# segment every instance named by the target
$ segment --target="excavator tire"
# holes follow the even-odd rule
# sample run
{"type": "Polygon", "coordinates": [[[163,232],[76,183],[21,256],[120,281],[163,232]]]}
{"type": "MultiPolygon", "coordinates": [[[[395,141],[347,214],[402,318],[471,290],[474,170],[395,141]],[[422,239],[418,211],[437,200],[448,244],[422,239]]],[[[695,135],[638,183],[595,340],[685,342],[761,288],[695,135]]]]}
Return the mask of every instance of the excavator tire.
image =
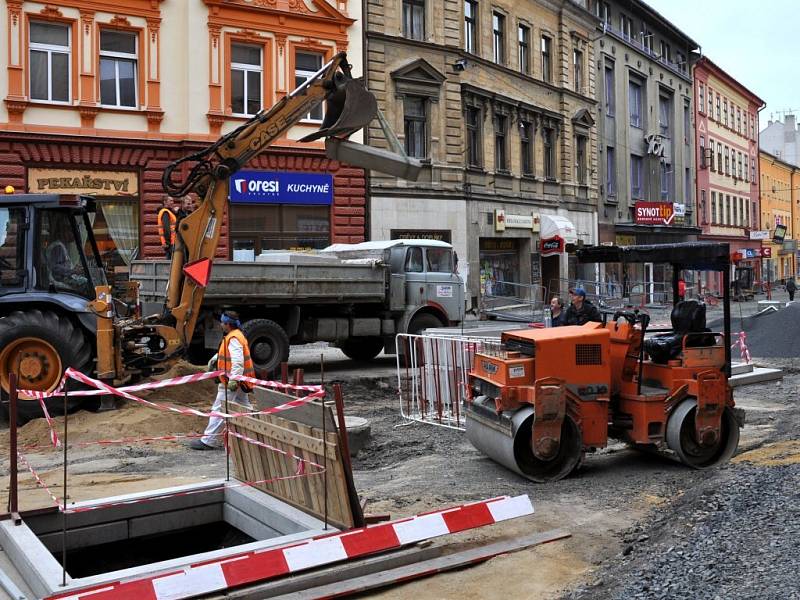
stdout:
{"type": "Polygon", "coordinates": [[[279,370],[281,363],[289,361],[290,341],[284,329],[277,323],[268,319],[252,319],[243,323],[241,329],[248,341],[251,358],[258,378],[268,378],[279,370]]]}
{"type": "MultiPolygon", "coordinates": [[[[8,408],[9,373],[18,371],[18,389],[41,390],[51,390],[57,387],[67,366],[90,374],[93,364],[92,348],[84,333],[69,317],[45,310],[32,309],[24,311],[15,311],[0,319],[0,393],[2,397],[2,411],[7,414],[8,408]]],[[[18,405],[18,420],[20,424],[43,416],[39,402],[28,395],[20,394],[18,405]]],[[[52,414],[64,414],[64,402],[62,397],[46,399],[47,410],[52,414]]],[[[80,403],[79,399],[69,400],[68,411],[76,408],[80,403]]],[[[72,390],[78,386],[72,381],[72,390]]]]}

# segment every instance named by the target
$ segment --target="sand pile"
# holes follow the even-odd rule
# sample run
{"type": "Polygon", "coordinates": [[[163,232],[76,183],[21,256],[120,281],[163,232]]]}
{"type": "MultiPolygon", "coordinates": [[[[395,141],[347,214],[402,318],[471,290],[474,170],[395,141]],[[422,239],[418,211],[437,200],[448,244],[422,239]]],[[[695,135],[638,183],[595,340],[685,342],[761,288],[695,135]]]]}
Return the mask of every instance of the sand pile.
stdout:
{"type": "MultiPolygon", "coordinates": [[[[740,319],[734,316],[731,320],[732,344],[736,341],[738,332],[743,331],[747,334],[746,343],[751,355],[755,357],[783,357],[788,358],[800,356],[800,303],[792,303],[776,312],[769,312],[740,319]]],[[[722,320],[718,319],[708,325],[711,330],[722,331],[722,320]]]]}

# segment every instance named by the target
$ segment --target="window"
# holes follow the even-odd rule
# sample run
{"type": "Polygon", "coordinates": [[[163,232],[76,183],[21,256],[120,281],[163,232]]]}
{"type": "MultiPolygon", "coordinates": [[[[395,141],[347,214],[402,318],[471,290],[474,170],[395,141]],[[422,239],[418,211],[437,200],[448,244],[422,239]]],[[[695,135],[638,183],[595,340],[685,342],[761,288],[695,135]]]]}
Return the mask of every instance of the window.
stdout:
{"type": "Polygon", "coordinates": [[[704,189],[700,191],[700,206],[702,211],[701,215],[702,215],[703,222],[707,222],[706,211],[706,201],[707,197],[706,190],[704,189]]]}
{"type": "Polygon", "coordinates": [[[465,18],[465,51],[476,54],[478,49],[477,40],[477,29],[478,7],[476,0],[465,0],[464,6],[465,18]]]}
{"type": "Polygon", "coordinates": [[[543,149],[544,153],[543,157],[544,175],[546,179],[555,179],[555,134],[554,129],[546,127],[543,130],[543,149]]]}
{"type": "Polygon", "coordinates": [[[425,0],[403,0],[402,6],[403,18],[403,36],[409,39],[421,40],[425,40],[425,0]]]}
{"type": "Polygon", "coordinates": [[[722,158],[723,146],[719,141],[717,144],[717,172],[723,173],[723,162],[722,158]]]}
{"type": "Polygon", "coordinates": [[[736,110],[737,118],[737,131],[740,135],[742,133],[741,124],[742,126],[741,111],[741,110],[738,106],[736,110]]]}
{"type": "Polygon", "coordinates": [[[606,110],[606,114],[612,118],[615,114],[615,80],[614,63],[606,63],[604,73],[605,98],[606,110]]]}
{"type": "Polygon", "coordinates": [[[730,167],[729,152],[729,148],[725,145],[724,152],[724,171],[725,175],[730,175],[730,167]]]}
{"type": "MultiPolygon", "coordinates": [[[[231,112],[238,115],[253,115],[260,111],[262,106],[262,49],[257,46],[233,43],[231,47],[231,112]]],[[[305,80],[303,79],[296,83],[300,84],[305,80]]]]}
{"type": "Polygon", "coordinates": [[[500,64],[505,64],[505,16],[495,11],[492,16],[493,36],[493,58],[495,63],[500,64]]]}
{"type": "Polygon", "coordinates": [[[231,203],[230,208],[230,234],[233,250],[252,250],[256,256],[266,250],[321,249],[330,244],[330,206],[314,205],[266,204],[260,205],[231,203]]]}
{"type": "Polygon", "coordinates": [[[69,26],[50,23],[34,22],[30,22],[30,99],[54,102],[68,102],[70,98],[70,30],[69,26]]]}
{"type": "Polygon", "coordinates": [[[661,183],[660,188],[660,196],[662,201],[672,201],[672,176],[673,174],[671,165],[665,162],[660,162],[660,179],[661,183]]]}
{"type": "Polygon", "coordinates": [[[752,115],[751,122],[751,138],[752,140],[756,140],[756,119],[757,119],[756,115],[752,115]]]}
{"type": "Polygon", "coordinates": [[[530,122],[520,121],[519,131],[520,131],[521,168],[523,175],[533,175],[533,152],[531,135],[532,129],[530,122]]]}
{"type": "Polygon", "coordinates": [[[717,192],[711,190],[711,223],[715,225],[718,221],[717,212],[717,192]]]}
{"type": "Polygon", "coordinates": [[[616,166],[615,147],[606,147],[606,186],[607,196],[612,197],[616,195],[616,166]]]}
{"type": "Polygon", "coordinates": [[[730,195],[725,195],[725,217],[724,224],[732,224],[732,212],[731,199],[730,195]]]}
{"type": "Polygon", "coordinates": [[[711,171],[715,171],[715,146],[713,140],[709,139],[709,156],[710,160],[709,163],[709,167],[711,171]]]}
{"type": "Polygon", "coordinates": [[[642,128],[642,117],[641,113],[642,103],[642,87],[640,83],[630,79],[629,86],[629,102],[630,124],[632,127],[642,128]]]}
{"type": "Polygon", "coordinates": [[[24,278],[23,274],[24,270],[25,248],[24,240],[25,222],[25,210],[21,208],[0,208],[0,289],[19,287],[23,285],[24,278]]]}
{"type": "Polygon", "coordinates": [[[610,24],[611,20],[611,12],[610,3],[603,1],[598,1],[595,5],[595,12],[596,16],[600,19],[601,23],[610,24]]]}
{"type": "Polygon", "coordinates": [[[467,149],[467,166],[482,167],[481,136],[481,113],[480,109],[473,107],[468,107],[466,111],[467,149]]]}
{"type": "Polygon", "coordinates": [[[745,226],[745,219],[744,202],[744,198],[740,197],[739,200],[739,225],[741,226],[745,226]]]}
{"type": "MultiPolygon", "coordinates": [[[[322,68],[323,62],[323,57],[321,54],[306,52],[297,52],[295,58],[295,87],[298,87],[313,76],[314,74],[322,68]]],[[[321,103],[308,113],[305,118],[309,120],[321,121],[323,118],[323,105],[321,103]]]]}
{"type": "Polygon", "coordinates": [[[717,94],[716,97],[716,119],[719,123],[720,122],[722,121],[721,114],[721,98],[719,94],[717,94]]]}
{"type": "Polygon", "coordinates": [[[107,30],[100,30],[100,88],[101,104],[109,106],[126,107],[137,107],[137,37],[135,33],[107,30]]]}
{"type": "Polygon", "coordinates": [[[743,179],[743,156],[741,152],[738,155],[737,165],[738,167],[738,177],[740,180],[743,179]]]}
{"type": "Polygon", "coordinates": [[[713,92],[709,87],[708,92],[708,117],[713,119],[714,112],[713,107],[713,92]]]}
{"type": "Polygon", "coordinates": [[[542,78],[545,82],[552,82],[552,40],[546,36],[542,36],[541,41],[542,78]]]}
{"type": "Polygon", "coordinates": [[[691,134],[691,121],[690,106],[688,101],[685,101],[684,104],[683,119],[683,123],[684,143],[688,145],[690,140],[691,134]]]}
{"type": "Polygon", "coordinates": [[[668,65],[671,61],[671,49],[669,44],[664,41],[660,41],[660,53],[659,60],[663,63],[668,65]]]}
{"type": "Polygon", "coordinates": [[[405,267],[405,272],[423,272],[422,248],[418,247],[410,247],[407,252],[405,267]]]}
{"type": "Polygon", "coordinates": [[[686,73],[687,69],[686,56],[680,52],[676,52],[676,66],[681,72],[686,73]]]}
{"type": "Polygon", "coordinates": [[[705,90],[704,86],[701,82],[698,86],[698,111],[701,113],[705,112],[705,90]]]}
{"type": "Polygon", "coordinates": [[[723,124],[728,127],[728,104],[727,99],[723,99],[723,124]]]}
{"type": "Polygon", "coordinates": [[[37,288],[46,290],[61,291],[89,298],[94,296],[92,282],[87,271],[87,266],[80,244],[76,239],[75,225],[80,240],[87,238],[84,222],[74,218],[70,212],[61,210],[41,210],[39,214],[39,223],[38,240],[35,240],[35,246],[38,251],[38,259],[36,283],[37,288]]]}
{"type": "Polygon", "coordinates": [[[671,96],[661,95],[659,97],[659,131],[662,136],[671,137],[671,123],[672,101],[671,96]]]}
{"type": "Polygon", "coordinates": [[[426,248],[425,251],[427,262],[427,272],[444,273],[453,273],[452,256],[452,251],[448,248],[426,248]]]}
{"type": "Polygon", "coordinates": [[[573,63],[574,85],[574,90],[579,93],[581,93],[583,89],[583,54],[580,50],[574,49],[573,52],[573,63]]]}
{"type": "Polygon", "coordinates": [[[692,196],[692,182],[690,169],[685,167],[684,182],[684,202],[687,206],[691,204],[692,196]]]}
{"type": "Polygon", "coordinates": [[[633,23],[631,18],[623,14],[620,14],[620,31],[624,39],[630,40],[632,36],[633,23]]]}
{"type": "Polygon", "coordinates": [[[404,123],[405,151],[410,157],[422,158],[427,156],[427,116],[426,111],[427,107],[425,98],[412,96],[405,96],[403,100],[404,110],[404,123]]]}
{"type": "Polygon", "coordinates": [[[642,42],[643,47],[647,49],[650,54],[653,54],[654,41],[654,37],[653,33],[649,30],[647,26],[643,23],[642,27],[642,31],[643,35],[642,42]]]}
{"type": "Polygon", "coordinates": [[[753,160],[751,166],[751,182],[755,182],[756,180],[756,162],[757,161],[753,160]]]}
{"type": "Polygon", "coordinates": [[[642,157],[635,155],[630,155],[630,166],[631,198],[633,200],[637,200],[642,198],[642,185],[643,181],[642,177],[643,165],[643,161],[642,157]]]}
{"type": "Polygon", "coordinates": [[[699,161],[700,168],[706,168],[705,142],[705,138],[701,135],[699,138],[699,161]]]}
{"type": "Polygon", "coordinates": [[[575,163],[576,173],[576,181],[581,185],[587,185],[587,163],[586,158],[587,138],[584,136],[576,136],[576,159],[575,163]]]}
{"type": "Polygon", "coordinates": [[[508,118],[504,115],[495,113],[494,118],[495,140],[495,171],[508,171],[507,152],[507,126],[508,118]]]}
{"type": "Polygon", "coordinates": [[[530,74],[530,28],[521,24],[518,27],[518,61],[520,73],[530,74]]]}
{"type": "Polygon", "coordinates": [[[743,157],[744,162],[743,173],[745,181],[749,181],[748,176],[749,178],[749,157],[745,153],[743,157]]]}

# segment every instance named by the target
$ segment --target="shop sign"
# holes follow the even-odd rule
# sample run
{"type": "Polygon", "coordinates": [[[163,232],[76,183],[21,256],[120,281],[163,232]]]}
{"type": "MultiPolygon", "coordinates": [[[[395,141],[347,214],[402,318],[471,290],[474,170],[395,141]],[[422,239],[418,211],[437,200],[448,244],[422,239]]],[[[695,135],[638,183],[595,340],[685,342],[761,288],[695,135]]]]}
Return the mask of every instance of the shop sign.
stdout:
{"type": "Polygon", "coordinates": [[[129,196],[138,194],[138,174],[131,172],[105,171],[95,171],[68,169],[29,168],[28,173],[28,191],[32,193],[73,194],[82,194],[102,196],[124,195],[129,196]]]}
{"type": "Polygon", "coordinates": [[[415,239],[439,241],[449,243],[451,243],[451,230],[401,230],[391,229],[391,240],[408,240],[415,239]]]}
{"type": "Polygon", "coordinates": [[[617,234],[615,236],[615,246],[629,246],[636,245],[636,239],[635,235],[617,234]]]}
{"type": "Polygon", "coordinates": [[[316,205],[331,205],[333,201],[333,176],[329,174],[289,172],[245,171],[240,171],[230,177],[230,186],[229,197],[231,202],[246,204],[293,204],[316,205]]]}
{"type": "Polygon", "coordinates": [[[749,233],[749,240],[769,240],[769,230],[751,230],[749,233]]]}
{"type": "Polygon", "coordinates": [[[540,251],[543,256],[560,253],[563,253],[565,245],[563,238],[556,236],[555,237],[543,240],[540,241],[540,251]]]}
{"type": "Polygon", "coordinates": [[[751,248],[742,248],[733,256],[735,256],[734,260],[743,260],[751,259],[759,257],[761,253],[759,249],[751,248]]]}
{"type": "Polygon", "coordinates": [[[509,239],[489,239],[481,240],[479,244],[479,250],[493,251],[504,250],[517,250],[517,240],[512,238],[509,239]]]}
{"type": "Polygon", "coordinates": [[[521,215],[507,214],[504,209],[495,209],[495,230],[501,232],[508,228],[525,229],[537,232],[539,224],[539,220],[538,216],[530,215],[521,215]]]}
{"type": "Polygon", "coordinates": [[[764,258],[772,258],[772,248],[768,246],[763,246],[761,249],[761,257],[764,258]]]}
{"type": "Polygon", "coordinates": [[[786,231],[786,225],[780,224],[776,224],[773,235],[772,241],[777,244],[783,243],[785,237],[786,231]]]}
{"type": "Polygon", "coordinates": [[[663,141],[663,137],[659,134],[649,134],[644,138],[648,145],[647,154],[661,158],[665,158],[665,147],[663,141]]]}
{"type": "Polygon", "coordinates": [[[676,216],[675,207],[675,203],[663,202],[636,202],[635,207],[635,221],[637,224],[658,225],[670,225],[676,216]]]}

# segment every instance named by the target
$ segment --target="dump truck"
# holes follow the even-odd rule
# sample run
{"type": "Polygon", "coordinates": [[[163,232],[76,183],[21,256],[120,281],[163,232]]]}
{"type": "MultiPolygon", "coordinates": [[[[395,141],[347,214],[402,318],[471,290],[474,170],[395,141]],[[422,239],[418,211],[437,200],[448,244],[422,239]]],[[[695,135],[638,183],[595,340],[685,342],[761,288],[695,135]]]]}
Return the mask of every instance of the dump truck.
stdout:
{"type": "MultiPolygon", "coordinates": [[[[350,358],[363,361],[372,359],[382,351],[394,354],[396,333],[417,333],[427,328],[457,325],[464,317],[464,285],[456,271],[455,255],[451,244],[430,240],[395,240],[333,245],[316,253],[294,252],[271,252],[260,255],[255,262],[218,261],[214,263],[213,276],[206,290],[189,350],[191,360],[201,364],[217,351],[222,335],[218,316],[225,310],[234,310],[239,313],[257,373],[266,377],[288,359],[290,345],[322,341],[334,343],[350,358]]],[[[144,314],[155,314],[164,309],[171,264],[166,261],[134,261],[130,276],[140,284],[139,292],[144,314]]]]}
{"type": "Polygon", "coordinates": [[[625,310],[604,313],[605,322],[591,322],[578,326],[503,332],[500,346],[477,354],[469,378],[470,399],[466,416],[466,434],[474,446],[502,465],[535,482],[546,482],[564,478],[579,467],[586,453],[606,446],[612,437],[635,448],[663,453],[694,469],[706,469],[725,462],[736,452],[745,411],[736,407],[728,378],[731,372],[729,275],[730,271],[729,245],[717,243],[687,243],[622,247],[588,247],[578,251],[578,260],[585,263],[663,263],[672,264],[674,305],[669,329],[649,329],[649,314],[625,310]],[[707,270],[721,272],[725,281],[723,331],[714,333],[706,327],[705,305],[697,300],[677,301],[680,270],[707,270]]]}
{"type": "MultiPolygon", "coordinates": [[[[0,281],[3,285],[0,306],[0,395],[7,400],[11,372],[18,374],[20,420],[42,415],[34,392],[50,392],[58,386],[68,366],[115,386],[165,371],[174,361],[185,356],[193,340],[206,286],[209,282],[229,196],[231,176],[282,137],[311,110],[324,103],[325,115],[320,129],[298,141],[305,142],[323,139],[328,158],[410,179],[416,178],[421,168],[419,161],[400,154],[364,146],[345,139],[378,117],[377,100],[351,72],[345,53],[339,53],[296,89],[205,148],[171,163],[163,173],[162,184],[166,193],[178,199],[194,192],[201,200],[197,208],[177,223],[164,308],[153,314],[142,314],[119,303],[107,282],[89,220],[93,198],[79,196],[7,194],[0,204],[0,281]]],[[[62,399],[49,398],[47,402],[54,411],[64,407],[62,399]]],[[[388,137],[391,133],[383,118],[379,120],[388,137]]]]}

